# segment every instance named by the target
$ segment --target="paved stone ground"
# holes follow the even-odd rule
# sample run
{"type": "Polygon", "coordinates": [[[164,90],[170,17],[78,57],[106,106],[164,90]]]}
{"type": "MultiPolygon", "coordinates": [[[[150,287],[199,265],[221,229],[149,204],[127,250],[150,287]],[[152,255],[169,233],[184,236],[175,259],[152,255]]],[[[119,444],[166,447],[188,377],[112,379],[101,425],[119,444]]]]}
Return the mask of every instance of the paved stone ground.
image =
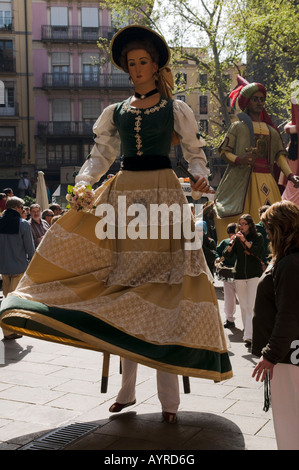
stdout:
{"type": "MultiPolygon", "coordinates": [[[[17,341],[0,341],[1,351],[5,353],[5,363],[0,365],[0,450],[17,450],[56,429],[74,423],[94,423],[95,429],[85,436],[63,447],[63,450],[104,450],[108,452],[127,450],[183,451],[206,450],[276,450],[276,445],[271,412],[263,412],[263,386],[250,377],[256,361],[242,341],[240,312],[238,307],[236,328],[227,332],[231,343],[230,356],[235,377],[227,381],[215,384],[211,381],[191,378],[191,394],[183,394],[183,380],[178,423],[172,426],[162,421],[159,403],[156,392],[155,371],[139,365],[136,405],[112,416],[107,409],[114,402],[120,385],[119,358],[115,356],[111,357],[108,393],[100,394],[102,354],[24,337],[17,341]]],[[[223,318],[223,297],[222,282],[214,281],[223,318]]]]}

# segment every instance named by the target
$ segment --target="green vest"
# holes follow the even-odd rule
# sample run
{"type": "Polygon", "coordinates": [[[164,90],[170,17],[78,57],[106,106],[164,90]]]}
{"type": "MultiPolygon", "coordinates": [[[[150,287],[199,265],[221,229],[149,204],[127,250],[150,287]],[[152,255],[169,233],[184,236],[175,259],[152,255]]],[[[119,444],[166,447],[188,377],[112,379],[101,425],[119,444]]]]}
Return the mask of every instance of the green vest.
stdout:
{"type": "Polygon", "coordinates": [[[123,155],[127,157],[147,155],[161,155],[168,156],[170,151],[174,128],[173,101],[162,96],[158,104],[149,108],[143,109],[138,109],[130,106],[130,98],[118,104],[115,108],[113,118],[121,139],[123,155]]]}

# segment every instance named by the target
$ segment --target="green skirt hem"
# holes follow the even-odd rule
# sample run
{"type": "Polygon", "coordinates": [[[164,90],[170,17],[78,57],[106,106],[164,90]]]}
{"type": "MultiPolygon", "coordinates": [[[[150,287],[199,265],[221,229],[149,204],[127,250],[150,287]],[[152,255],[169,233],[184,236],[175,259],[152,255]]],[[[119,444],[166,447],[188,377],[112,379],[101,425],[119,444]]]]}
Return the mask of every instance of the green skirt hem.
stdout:
{"type": "Polygon", "coordinates": [[[104,351],[119,355],[153,367],[175,373],[199,377],[210,378],[216,381],[225,380],[232,376],[230,360],[227,351],[217,351],[176,344],[155,344],[127,333],[104,321],[83,311],[65,309],[23,299],[10,294],[2,303],[0,320],[3,327],[20,331],[26,335],[86,348],[104,351]]]}

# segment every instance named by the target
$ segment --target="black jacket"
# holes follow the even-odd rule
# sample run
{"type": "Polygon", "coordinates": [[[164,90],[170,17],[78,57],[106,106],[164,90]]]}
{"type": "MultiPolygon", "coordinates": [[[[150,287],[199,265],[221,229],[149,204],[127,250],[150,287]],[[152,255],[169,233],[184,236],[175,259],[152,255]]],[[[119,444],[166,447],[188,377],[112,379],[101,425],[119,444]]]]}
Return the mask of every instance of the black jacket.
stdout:
{"type": "Polygon", "coordinates": [[[257,233],[254,237],[250,235],[246,236],[246,240],[252,242],[251,248],[249,250],[246,246],[246,250],[251,254],[246,254],[243,246],[240,240],[237,237],[231,251],[232,252],[228,252],[228,247],[225,248],[222,255],[226,258],[232,258],[236,255],[236,260],[234,268],[234,276],[235,280],[242,279],[248,279],[261,276],[263,272],[261,261],[260,259],[263,253],[264,249],[264,243],[263,238],[261,234],[257,233]]]}
{"type": "Polygon", "coordinates": [[[253,325],[253,337],[252,350],[253,354],[259,357],[262,355],[273,364],[279,363],[290,363],[295,365],[299,365],[299,313],[298,298],[299,276],[299,250],[281,259],[274,267],[267,269],[261,278],[258,285],[254,310],[253,325]]]}

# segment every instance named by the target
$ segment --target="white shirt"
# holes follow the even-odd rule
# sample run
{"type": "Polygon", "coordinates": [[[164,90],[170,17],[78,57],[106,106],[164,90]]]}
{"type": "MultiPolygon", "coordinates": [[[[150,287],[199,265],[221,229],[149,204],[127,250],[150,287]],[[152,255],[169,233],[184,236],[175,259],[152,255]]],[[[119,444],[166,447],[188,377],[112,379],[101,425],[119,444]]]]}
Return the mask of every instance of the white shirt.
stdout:
{"type": "MultiPolygon", "coordinates": [[[[112,104],[106,108],[94,124],[93,129],[94,134],[96,134],[95,143],[91,151],[90,156],[82,166],[79,173],[76,177],[76,184],[88,184],[92,185],[98,181],[108,170],[118,155],[120,147],[120,138],[113,119],[114,110],[117,104],[112,104]]],[[[202,148],[206,143],[202,138],[198,138],[198,126],[192,110],[186,103],[180,100],[173,100],[174,126],[174,130],[178,135],[185,160],[189,163],[189,170],[192,174],[207,178],[209,174],[209,170],[206,166],[207,162],[205,154],[202,148]]]]}

